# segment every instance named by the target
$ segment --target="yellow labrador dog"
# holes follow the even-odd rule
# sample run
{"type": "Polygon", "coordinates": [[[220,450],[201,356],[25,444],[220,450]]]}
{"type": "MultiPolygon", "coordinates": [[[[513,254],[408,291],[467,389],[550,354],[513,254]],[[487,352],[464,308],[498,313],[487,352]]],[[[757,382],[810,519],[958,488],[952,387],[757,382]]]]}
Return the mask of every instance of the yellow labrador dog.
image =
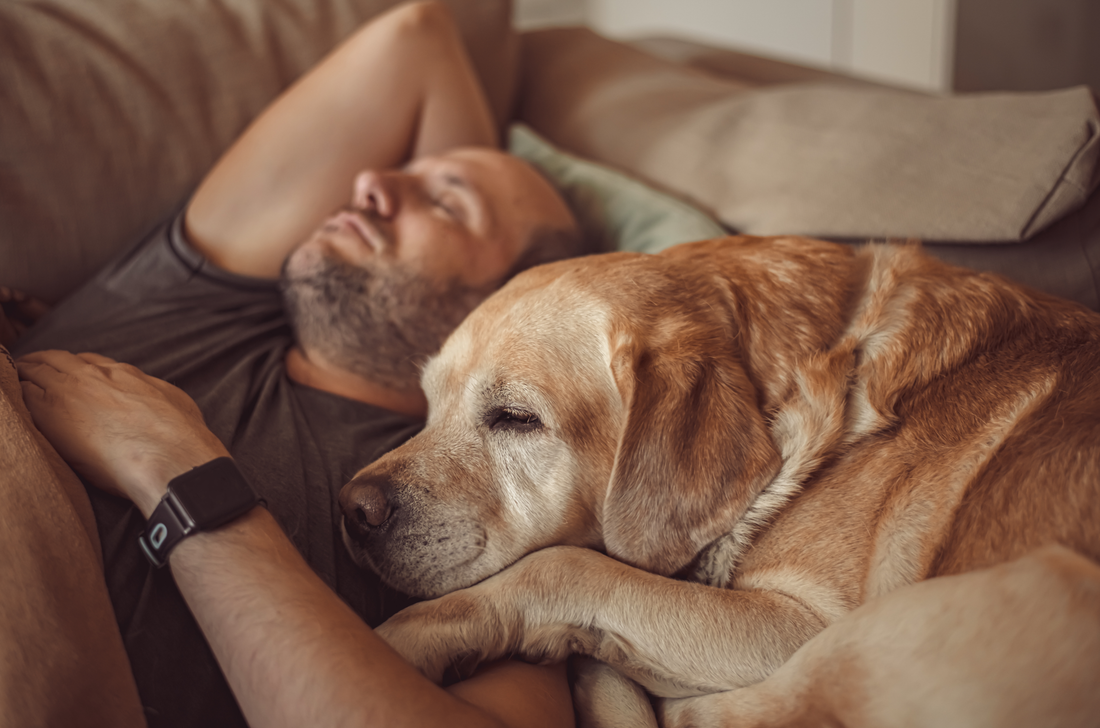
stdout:
{"type": "Polygon", "coordinates": [[[999,564],[1055,542],[1094,561],[1100,558],[1100,315],[984,275],[940,264],[910,245],[870,245],[859,250],[807,239],[736,237],[681,246],[656,256],[613,254],[543,266],[519,276],[472,313],[427,366],[422,381],[431,407],[424,432],[359,473],[341,494],[347,543],[354,556],[400,590],[439,599],[414,606],[382,625],[381,634],[430,677],[439,680],[446,669],[508,654],[555,660],[574,652],[592,656],[661,697],[708,696],[704,714],[669,700],[668,724],[722,723],[721,702],[774,672],[807,641],[857,607],[904,585],[999,564]]]}

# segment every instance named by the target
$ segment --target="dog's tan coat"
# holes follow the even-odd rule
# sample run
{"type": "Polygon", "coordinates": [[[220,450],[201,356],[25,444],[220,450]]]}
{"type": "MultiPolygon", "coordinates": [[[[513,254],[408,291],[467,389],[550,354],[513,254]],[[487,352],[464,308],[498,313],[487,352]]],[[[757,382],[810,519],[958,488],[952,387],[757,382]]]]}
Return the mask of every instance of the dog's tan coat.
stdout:
{"type": "Polygon", "coordinates": [[[341,494],[346,513],[354,510],[362,492],[385,493],[394,515],[376,534],[348,540],[353,553],[400,588],[430,596],[470,587],[405,611],[382,627],[383,635],[434,679],[460,657],[486,659],[514,652],[551,660],[579,651],[605,661],[658,695],[677,698],[729,690],[762,680],[816,633],[868,600],[914,582],[1003,563],[1046,544],[1059,543],[1096,561],[1100,554],[1100,317],[1071,304],[1022,290],[998,278],[946,266],[924,256],[916,246],[868,246],[861,250],[799,238],[740,237],[681,246],[658,256],[609,255],[540,267],[519,277],[474,312],[427,367],[423,380],[431,411],[423,433],[361,473],[341,494]],[[446,532],[448,545],[433,544],[426,535],[446,532]]]}

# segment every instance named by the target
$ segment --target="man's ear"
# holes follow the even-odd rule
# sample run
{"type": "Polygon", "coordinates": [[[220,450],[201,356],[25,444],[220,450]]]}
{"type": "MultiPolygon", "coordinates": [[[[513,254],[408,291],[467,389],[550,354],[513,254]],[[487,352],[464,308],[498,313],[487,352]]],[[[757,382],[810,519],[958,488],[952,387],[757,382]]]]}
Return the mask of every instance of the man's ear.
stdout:
{"type": "Polygon", "coordinates": [[[673,356],[657,350],[622,346],[613,361],[613,373],[629,409],[603,509],[603,530],[607,552],[618,559],[654,573],[672,575],[689,563],[706,545],[730,531],[779,469],[780,459],[757,405],[757,394],[734,351],[726,348],[714,352],[680,345],[673,356]]]}

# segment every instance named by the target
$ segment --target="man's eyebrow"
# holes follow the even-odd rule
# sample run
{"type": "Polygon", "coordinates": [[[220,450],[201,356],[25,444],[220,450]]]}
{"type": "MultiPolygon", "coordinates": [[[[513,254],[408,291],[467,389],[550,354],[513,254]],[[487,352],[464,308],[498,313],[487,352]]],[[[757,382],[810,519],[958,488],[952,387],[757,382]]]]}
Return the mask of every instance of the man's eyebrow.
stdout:
{"type": "Polygon", "coordinates": [[[466,188],[470,188],[470,185],[466,179],[450,171],[443,176],[445,182],[450,185],[466,188]]]}

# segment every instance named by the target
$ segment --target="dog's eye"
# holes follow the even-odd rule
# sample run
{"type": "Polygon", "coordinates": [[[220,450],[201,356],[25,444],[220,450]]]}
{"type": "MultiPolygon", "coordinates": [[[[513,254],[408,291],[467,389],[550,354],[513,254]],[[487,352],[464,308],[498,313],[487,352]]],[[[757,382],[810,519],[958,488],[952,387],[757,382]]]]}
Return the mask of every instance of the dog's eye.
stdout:
{"type": "Polygon", "coordinates": [[[529,411],[511,407],[505,407],[494,411],[488,418],[490,429],[506,429],[522,431],[528,431],[540,428],[542,424],[537,415],[529,411]]]}

